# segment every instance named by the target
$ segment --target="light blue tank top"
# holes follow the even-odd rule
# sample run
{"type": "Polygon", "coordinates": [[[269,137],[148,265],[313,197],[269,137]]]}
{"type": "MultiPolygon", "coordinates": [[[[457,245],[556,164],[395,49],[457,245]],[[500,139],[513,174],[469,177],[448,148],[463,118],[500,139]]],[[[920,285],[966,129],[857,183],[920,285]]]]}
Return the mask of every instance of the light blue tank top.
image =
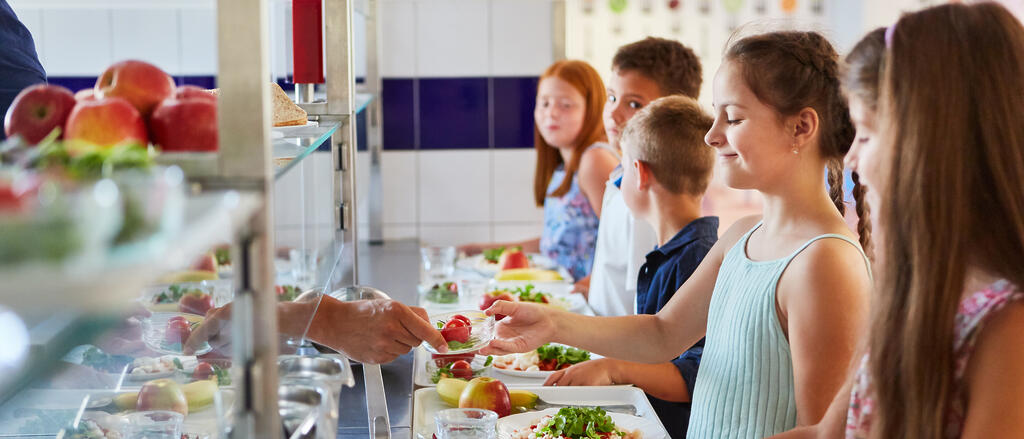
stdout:
{"type": "Polygon", "coordinates": [[[796,427],[797,417],[792,360],[789,344],[778,321],[775,304],[777,284],[785,269],[796,256],[814,242],[825,238],[835,238],[849,242],[859,249],[871,274],[867,257],[858,243],[845,236],[834,234],[825,234],[812,238],[787,257],[769,261],[752,261],[745,254],[750,235],[762,224],[758,223],[739,240],[726,254],[721,265],[710,304],[705,348],[694,391],[691,416],[687,439],[764,438],[796,427]]]}

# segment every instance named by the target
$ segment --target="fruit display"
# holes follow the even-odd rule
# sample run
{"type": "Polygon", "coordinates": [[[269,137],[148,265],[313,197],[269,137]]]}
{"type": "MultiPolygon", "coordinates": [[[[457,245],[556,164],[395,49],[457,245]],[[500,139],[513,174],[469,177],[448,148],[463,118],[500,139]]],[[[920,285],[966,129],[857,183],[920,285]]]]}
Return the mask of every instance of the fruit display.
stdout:
{"type": "Polygon", "coordinates": [[[158,152],[209,152],[218,150],[217,96],[195,86],[176,87],[172,77],[153,64],[136,60],[124,60],[110,65],[98,78],[94,87],[74,94],[60,86],[43,84],[31,86],[21,91],[12,103],[4,119],[4,132],[11,137],[17,136],[28,147],[63,141],[59,149],[73,159],[83,154],[119,147],[133,146],[145,152],[151,142],[158,152]]]}

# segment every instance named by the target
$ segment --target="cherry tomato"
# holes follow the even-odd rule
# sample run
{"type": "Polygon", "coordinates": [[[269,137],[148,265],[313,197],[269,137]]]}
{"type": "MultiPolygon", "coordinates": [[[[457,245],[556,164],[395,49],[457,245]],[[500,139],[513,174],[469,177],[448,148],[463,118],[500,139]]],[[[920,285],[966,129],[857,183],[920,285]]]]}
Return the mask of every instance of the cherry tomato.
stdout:
{"type": "Polygon", "coordinates": [[[477,351],[467,353],[450,355],[444,354],[431,354],[431,359],[434,361],[438,368],[441,368],[456,361],[463,360],[467,362],[472,362],[476,355],[477,351]]]}
{"type": "Polygon", "coordinates": [[[469,363],[463,360],[460,360],[453,363],[452,364],[449,369],[451,373],[454,378],[472,379],[473,372],[471,367],[469,363]]]}
{"type": "Polygon", "coordinates": [[[466,326],[471,326],[471,322],[469,318],[460,314],[458,314],[454,316],[453,315],[452,320],[460,320],[464,322],[465,322],[466,326]]]}
{"type": "Polygon", "coordinates": [[[211,378],[215,373],[213,366],[207,362],[200,362],[196,367],[191,377],[196,380],[206,380],[211,378]]]}
{"type": "Polygon", "coordinates": [[[453,282],[449,282],[446,286],[449,291],[454,293],[458,293],[458,288],[457,283],[453,282]]]}
{"type": "Polygon", "coordinates": [[[191,328],[188,322],[183,318],[178,320],[172,319],[168,322],[165,334],[165,341],[169,344],[174,344],[183,343],[188,339],[191,334],[191,328]]]}
{"type": "Polygon", "coordinates": [[[543,371],[553,371],[557,369],[557,360],[553,359],[549,359],[547,360],[543,360],[538,363],[538,368],[543,371]]]}

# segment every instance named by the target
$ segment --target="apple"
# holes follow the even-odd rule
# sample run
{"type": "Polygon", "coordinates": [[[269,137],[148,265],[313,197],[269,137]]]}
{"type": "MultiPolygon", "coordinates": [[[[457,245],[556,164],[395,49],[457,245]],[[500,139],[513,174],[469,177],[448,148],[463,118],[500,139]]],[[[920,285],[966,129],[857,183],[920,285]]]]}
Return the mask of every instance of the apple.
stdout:
{"type": "Polygon", "coordinates": [[[216,103],[217,101],[217,95],[211,93],[203,88],[191,85],[183,85],[177,87],[171,97],[180,100],[196,98],[210,101],[216,103]]]}
{"type": "Polygon", "coordinates": [[[98,99],[93,88],[85,89],[80,90],[74,94],[75,101],[93,100],[98,99]]]}
{"type": "Polygon", "coordinates": [[[148,116],[159,103],[173,94],[175,86],[172,78],[159,68],[147,62],[135,60],[126,60],[114,64],[108,67],[98,79],[94,88],[97,96],[102,97],[120,97],[125,99],[129,102],[144,116],[148,116]]]}
{"type": "Polygon", "coordinates": [[[188,405],[186,397],[181,387],[175,381],[165,378],[146,382],[139,391],[136,406],[137,411],[167,410],[174,411],[186,416],[188,415],[188,405]]]}
{"type": "Polygon", "coordinates": [[[194,86],[195,90],[187,89],[176,93],[175,97],[163,101],[154,109],[149,120],[149,128],[154,144],[163,151],[174,152],[205,152],[218,150],[217,98],[194,86]]]}
{"type": "Polygon", "coordinates": [[[5,117],[4,124],[5,134],[9,137],[19,135],[30,145],[37,144],[55,129],[63,126],[76,102],[70,90],[61,86],[45,84],[38,84],[23,89],[14,99],[5,117]]]}
{"type": "Polygon", "coordinates": [[[501,260],[502,258],[501,268],[502,270],[522,268],[529,268],[529,261],[525,253],[520,250],[515,251],[502,253],[501,260]]]}
{"type": "Polygon", "coordinates": [[[139,112],[127,101],[121,98],[112,98],[108,97],[95,100],[80,101],[71,112],[65,126],[65,139],[84,141],[102,147],[110,147],[127,142],[137,142],[145,146],[148,142],[145,125],[139,112]]]}
{"type": "Polygon", "coordinates": [[[191,269],[197,271],[202,271],[217,272],[218,264],[215,255],[211,252],[209,252],[204,254],[193,263],[191,269]]]}
{"type": "Polygon", "coordinates": [[[509,416],[511,410],[511,406],[509,392],[506,386],[501,381],[491,377],[478,377],[469,381],[459,397],[459,408],[476,408],[490,410],[496,412],[499,417],[509,416]]]}
{"type": "Polygon", "coordinates": [[[214,307],[214,303],[211,295],[202,292],[197,290],[195,290],[186,294],[180,299],[178,308],[180,312],[200,315],[204,317],[210,309],[214,307]]]}

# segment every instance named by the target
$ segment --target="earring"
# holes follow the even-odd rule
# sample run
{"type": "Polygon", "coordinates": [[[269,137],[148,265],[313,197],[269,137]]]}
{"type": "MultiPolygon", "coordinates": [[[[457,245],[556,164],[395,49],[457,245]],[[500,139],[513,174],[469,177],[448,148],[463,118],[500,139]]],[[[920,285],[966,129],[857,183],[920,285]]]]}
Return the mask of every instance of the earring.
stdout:
{"type": "Polygon", "coordinates": [[[799,153],[799,150],[797,146],[795,145],[794,144],[792,151],[793,154],[796,155],[799,153]]]}

